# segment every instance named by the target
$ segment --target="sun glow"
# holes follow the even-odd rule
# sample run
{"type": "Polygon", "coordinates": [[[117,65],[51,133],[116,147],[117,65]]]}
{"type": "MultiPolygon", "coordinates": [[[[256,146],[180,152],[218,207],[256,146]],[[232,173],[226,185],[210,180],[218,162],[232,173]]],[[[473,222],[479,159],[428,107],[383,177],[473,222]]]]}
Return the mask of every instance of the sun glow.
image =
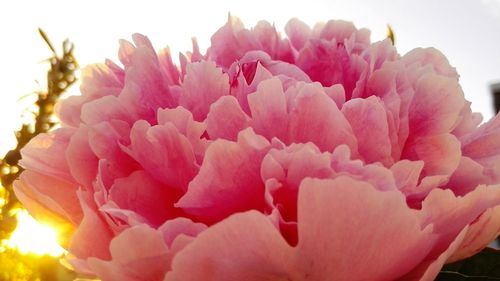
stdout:
{"type": "Polygon", "coordinates": [[[17,210],[17,217],[18,223],[17,227],[8,240],[4,241],[4,246],[10,248],[17,249],[20,253],[25,254],[30,253],[38,255],[43,255],[60,256],[65,253],[64,249],[57,244],[57,232],[49,226],[41,224],[28,214],[27,210],[17,210]]]}

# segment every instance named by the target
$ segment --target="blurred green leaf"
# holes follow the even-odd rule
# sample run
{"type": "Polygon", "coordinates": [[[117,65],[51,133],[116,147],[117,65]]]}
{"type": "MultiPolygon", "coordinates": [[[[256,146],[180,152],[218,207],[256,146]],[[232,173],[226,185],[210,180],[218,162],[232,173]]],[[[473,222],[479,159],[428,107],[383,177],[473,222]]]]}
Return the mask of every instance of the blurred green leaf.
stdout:
{"type": "Polygon", "coordinates": [[[492,280],[500,280],[500,250],[496,250],[491,248],[486,248],[479,253],[467,259],[446,265],[442,269],[436,280],[441,281],[459,281],[463,280],[467,281],[492,280]]]}

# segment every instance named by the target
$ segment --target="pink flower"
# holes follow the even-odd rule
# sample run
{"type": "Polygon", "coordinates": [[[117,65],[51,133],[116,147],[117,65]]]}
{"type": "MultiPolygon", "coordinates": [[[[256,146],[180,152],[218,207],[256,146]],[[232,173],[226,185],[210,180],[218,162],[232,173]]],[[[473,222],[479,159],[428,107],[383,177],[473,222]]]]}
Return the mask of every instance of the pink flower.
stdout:
{"type": "Polygon", "coordinates": [[[473,255],[500,234],[500,116],[482,125],[480,114],[472,113],[459,85],[457,72],[436,49],[416,49],[401,57],[388,40],[370,44],[368,29],[357,30],[350,22],[332,21],[311,28],[294,18],[285,27],[288,38],[282,38],[268,22],[261,22],[249,31],[237,18],[231,19],[213,35],[211,46],[203,56],[194,41],[193,52],[181,56],[180,67],[174,65],[168,49],[156,53],[146,36],[135,34],[132,43],[122,40],[119,53],[122,67],[109,61],[83,69],[81,96],[69,97],[57,106],[63,127],[35,138],[22,152],[24,172],[15,187],[18,197],[36,218],[57,223],[63,231],[69,253],[66,259],[77,271],[96,275],[103,280],[372,280],[432,280],[444,264],[473,255]]]}

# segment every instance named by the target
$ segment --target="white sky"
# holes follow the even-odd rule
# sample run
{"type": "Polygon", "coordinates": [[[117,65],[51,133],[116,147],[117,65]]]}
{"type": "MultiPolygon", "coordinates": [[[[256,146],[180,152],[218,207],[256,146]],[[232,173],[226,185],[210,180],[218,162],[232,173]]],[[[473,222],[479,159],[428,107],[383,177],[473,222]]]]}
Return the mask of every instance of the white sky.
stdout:
{"type": "Polygon", "coordinates": [[[241,18],[247,27],[253,26],[261,18],[276,24],[280,32],[289,18],[297,17],[309,24],[330,19],[342,19],[354,22],[357,27],[366,27],[372,30],[372,42],[385,38],[386,24],[391,24],[395,32],[397,49],[403,54],[416,47],[435,47],[441,50],[458,70],[467,99],[473,102],[473,110],[482,112],[486,119],[492,118],[493,113],[488,85],[492,81],[500,79],[500,0],[472,0],[354,1],[322,0],[284,1],[261,0],[231,1],[214,0],[206,1],[152,1],[148,0],[134,1],[69,1],[7,1],[0,1],[0,155],[4,153],[14,140],[11,132],[19,126],[19,116],[28,103],[18,101],[20,97],[40,88],[34,80],[43,81],[47,65],[39,62],[50,56],[50,52],[37,33],[37,27],[42,27],[57,47],[67,36],[76,46],[75,54],[81,65],[102,61],[107,57],[115,60],[120,38],[129,38],[132,33],[139,32],[148,36],[158,50],[168,44],[174,52],[190,50],[191,37],[196,36],[203,50],[208,46],[210,36],[226,21],[228,12],[241,18]]]}

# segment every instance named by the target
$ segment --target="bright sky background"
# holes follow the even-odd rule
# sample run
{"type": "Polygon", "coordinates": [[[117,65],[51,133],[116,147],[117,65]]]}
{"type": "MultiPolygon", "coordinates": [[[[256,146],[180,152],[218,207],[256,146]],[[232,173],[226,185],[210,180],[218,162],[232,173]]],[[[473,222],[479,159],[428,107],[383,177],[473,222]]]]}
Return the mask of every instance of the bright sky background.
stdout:
{"type": "Polygon", "coordinates": [[[44,89],[45,85],[38,86],[35,80],[43,81],[47,65],[39,62],[50,56],[50,51],[37,33],[37,27],[42,27],[57,47],[64,38],[69,37],[76,45],[75,54],[81,65],[102,61],[106,58],[116,59],[119,38],[129,38],[132,33],[139,32],[149,36],[157,50],[168,45],[175,52],[189,50],[192,35],[197,37],[202,49],[208,47],[210,36],[226,21],[228,12],[241,18],[247,27],[252,26],[262,18],[275,24],[280,32],[289,18],[297,17],[309,24],[330,19],[341,19],[353,21],[357,27],[366,27],[372,30],[372,41],[378,41],[386,36],[386,24],[391,24],[395,33],[397,47],[401,55],[416,47],[436,47],[446,55],[461,75],[461,84],[468,100],[473,102],[473,110],[481,112],[488,119],[493,116],[488,83],[500,79],[500,0],[446,0],[380,1],[328,0],[278,1],[266,0],[224,1],[220,0],[200,1],[152,1],[148,0],[134,1],[69,1],[20,1],[0,1],[0,121],[0,155],[14,142],[11,132],[19,126],[18,117],[26,106],[26,102],[18,101],[20,97],[38,89],[44,89]]]}

